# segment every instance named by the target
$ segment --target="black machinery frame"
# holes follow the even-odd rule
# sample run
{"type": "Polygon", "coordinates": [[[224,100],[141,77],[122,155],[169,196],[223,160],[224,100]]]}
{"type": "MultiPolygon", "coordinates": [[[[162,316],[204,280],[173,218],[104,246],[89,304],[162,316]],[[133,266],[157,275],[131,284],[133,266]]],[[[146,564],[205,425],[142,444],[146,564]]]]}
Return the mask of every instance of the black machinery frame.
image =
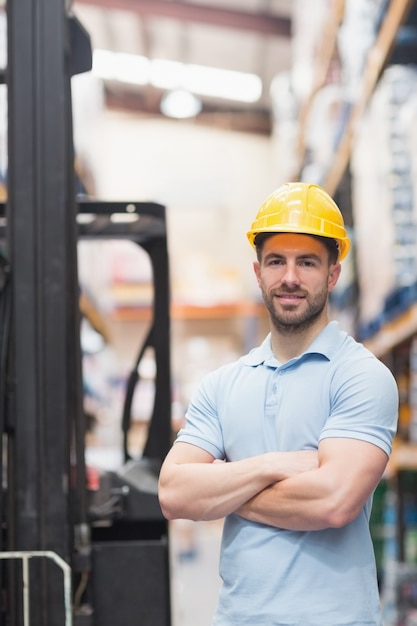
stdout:
{"type": "MultiPolygon", "coordinates": [[[[1,337],[1,428],[5,471],[0,509],[2,524],[1,551],[52,551],[72,567],[74,586],[83,589],[86,574],[85,599],[74,606],[72,618],[75,625],[104,626],[111,624],[162,626],[170,625],[168,546],[168,528],[159,508],[155,486],[159,466],[169,447],[171,438],[168,258],[164,206],[148,203],[134,204],[139,216],[138,229],[110,225],[109,214],[124,211],[127,204],[76,202],[70,76],[91,68],[91,47],[87,33],[68,11],[64,0],[7,0],[8,65],[5,73],[8,95],[8,199],[4,208],[6,261],[1,263],[0,311],[5,322],[1,337]],[[84,435],[77,244],[80,237],[124,237],[135,241],[148,252],[153,266],[154,284],[153,323],[147,342],[154,347],[157,369],[155,404],[143,458],[107,476],[105,489],[123,492],[121,514],[106,519],[106,531],[96,533],[85,480],[84,435]],[[96,216],[89,228],[77,225],[77,214],[86,211],[96,216]],[[110,588],[113,594],[112,606],[107,605],[110,588]],[[120,585],[114,585],[114,568],[120,585]]],[[[66,623],[62,577],[52,562],[40,559],[30,565],[30,623],[34,626],[53,626],[66,623]]],[[[22,626],[25,618],[21,596],[23,586],[20,563],[4,560],[0,568],[1,624],[22,626]]],[[[135,383],[136,365],[129,382],[123,420],[124,432],[129,429],[129,396],[135,383]]]]}

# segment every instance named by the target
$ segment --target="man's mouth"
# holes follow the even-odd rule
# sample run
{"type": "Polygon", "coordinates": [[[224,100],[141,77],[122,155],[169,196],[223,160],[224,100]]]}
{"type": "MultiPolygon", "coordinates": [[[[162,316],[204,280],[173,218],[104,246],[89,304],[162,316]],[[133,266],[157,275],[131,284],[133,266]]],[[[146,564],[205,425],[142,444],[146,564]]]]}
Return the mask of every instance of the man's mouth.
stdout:
{"type": "Polygon", "coordinates": [[[275,298],[278,305],[278,302],[280,306],[291,309],[295,307],[300,304],[304,299],[305,301],[305,296],[301,294],[297,293],[298,294],[292,293],[279,293],[275,294],[275,298]]]}
{"type": "Polygon", "coordinates": [[[280,299],[291,300],[299,300],[304,299],[304,295],[299,294],[285,293],[280,293],[275,295],[280,299]]]}

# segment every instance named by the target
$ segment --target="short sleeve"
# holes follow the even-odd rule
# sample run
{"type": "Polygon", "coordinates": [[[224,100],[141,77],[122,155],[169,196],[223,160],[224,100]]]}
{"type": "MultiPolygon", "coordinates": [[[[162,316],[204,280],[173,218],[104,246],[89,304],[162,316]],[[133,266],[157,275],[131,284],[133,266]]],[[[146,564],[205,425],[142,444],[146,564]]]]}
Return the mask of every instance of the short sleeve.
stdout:
{"type": "Polygon", "coordinates": [[[388,456],[391,452],[393,439],[396,433],[398,417],[398,388],[395,380],[389,369],[372,354],[367,357],[359,359],[355,362],[351,362],[343,368],[343,363],[335,373],[331,388],[335,390],[331,403],[331,412],[321,432],[320,439],[332,437],[348,437],[362,440],[372,443],[385,451],[388,456]]]}
{"type": "Polygon", "coordinates": [[[217,410],[218,378],[218,372],[212,372],[203,379],[192,398],[186,414],[186,422],[184,427],[179,432],[176,441],[186,442],[201,448],[214,456],[212,457],[223,459],[225,455],[222,432],[217,410]]]}

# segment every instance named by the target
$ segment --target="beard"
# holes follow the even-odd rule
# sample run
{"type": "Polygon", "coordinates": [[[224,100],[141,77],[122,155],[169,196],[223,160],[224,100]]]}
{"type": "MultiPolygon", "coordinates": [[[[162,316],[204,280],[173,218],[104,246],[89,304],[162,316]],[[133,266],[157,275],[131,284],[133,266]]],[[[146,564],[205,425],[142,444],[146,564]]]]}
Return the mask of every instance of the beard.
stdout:
{"type": "MultiPolygon", "coordinates": [[[[262,285],[261,290],[264,303],[268,311],[272,325],[282,334],[290,335],[299,333],[312,327],[321,315],[327,303],[328,295],[328,290],[324,287],[312,297],[307,295],[304,300],[307,305],[302,311],[296,312],[290,304],[285,308],[276,308],[275,299],[274,295],[266,292],[262,285]]],[[[289,289],[283,289],[279,293],[300,293],[289,289]]]]}

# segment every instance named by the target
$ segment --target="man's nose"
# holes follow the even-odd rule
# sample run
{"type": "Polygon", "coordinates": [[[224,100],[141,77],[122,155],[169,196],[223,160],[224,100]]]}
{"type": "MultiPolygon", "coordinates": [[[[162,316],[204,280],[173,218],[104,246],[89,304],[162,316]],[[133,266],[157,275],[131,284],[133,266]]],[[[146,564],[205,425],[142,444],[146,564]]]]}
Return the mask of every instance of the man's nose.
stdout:
{"type": "Polygon", "coordinates": [[[290,285],[299,284],[299,276],[296,264],[294,263],[287,263],[285,267],[285,271],[283,276],[282,278],[282,282],[283,282],[290,285]]]}

